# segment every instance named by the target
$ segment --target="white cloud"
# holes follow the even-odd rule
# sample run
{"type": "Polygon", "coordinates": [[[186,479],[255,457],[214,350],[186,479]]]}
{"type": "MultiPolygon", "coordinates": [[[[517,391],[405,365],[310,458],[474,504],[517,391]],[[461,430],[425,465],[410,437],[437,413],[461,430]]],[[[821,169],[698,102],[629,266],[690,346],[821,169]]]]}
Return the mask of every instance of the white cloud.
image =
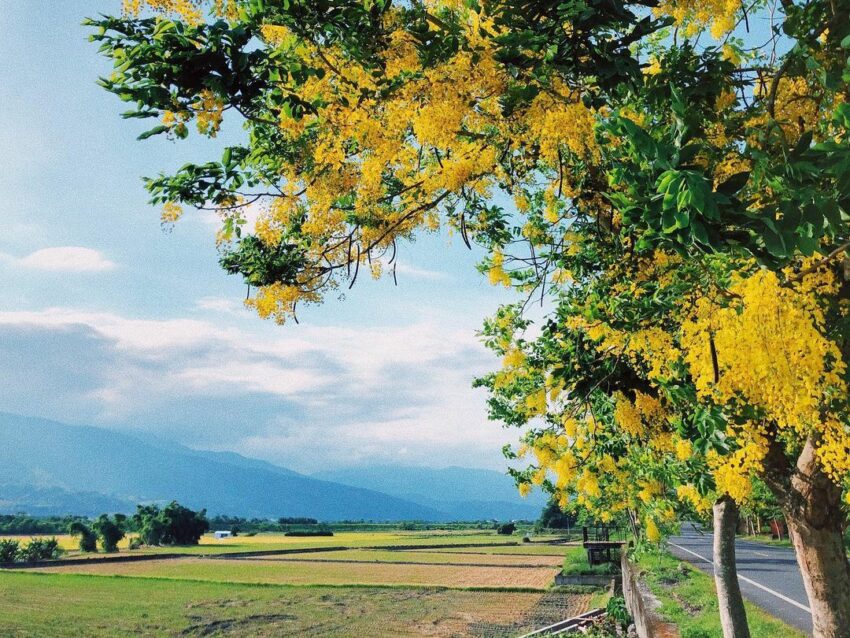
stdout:
{"type": "Polygon", "coordinates": [[[397,260],[395,264],[397,276],[408,276],[415,279],[421,279],[434,281],[437,280],[445,280],[449,278],[447,273],[420,268],[401,260],[397,260]]]}
{"type": "Polygon", "coordinates": [[[62,272],[98,272],[114,269],[116,264],[106,258],[101,252],[89,248],[73,246],[63,246],[61,247],[53,247],[37,250],[21,258],[11,258],[17,265],[27,268],[38,270],[62,272]]]}
{"type": "Polygon", "coordinates": [[[225,297],[216,297],[210,296],[198,299],[195,304],[198,309],[213,312],[239,316],[246,316],[247,312],[244,304],[233,298],[225,297]]]}
{"type": "Polygon", "coordinates": [[[38,405],[44,418],[117,427],[138,427],[195,447],[235,450],[305,471],[364,462],[400,462],[430,465],[504,466],[499,449],[519,436],[487,420],[484,391],[471,389],[471,379],[493,367],[494,361],[477,341],[472,330],[451,317],[429,316],[409,325],[381,327],[294,325],[276,329],[258,324],[251,330],[225,325],[219,320],[178,319],[158,320],[129,318],[114,314],[55,308],[31,312],[0,312],[0,358],[5,344],[21,361],[27,361],[26,352],[50,353],[54,374],[39,377],[39,365],[18,371],[0,384],[0,410],[20,411],[17,405],[38,405]],[[74,352],[90,353],[82,360],[74,352]]]}

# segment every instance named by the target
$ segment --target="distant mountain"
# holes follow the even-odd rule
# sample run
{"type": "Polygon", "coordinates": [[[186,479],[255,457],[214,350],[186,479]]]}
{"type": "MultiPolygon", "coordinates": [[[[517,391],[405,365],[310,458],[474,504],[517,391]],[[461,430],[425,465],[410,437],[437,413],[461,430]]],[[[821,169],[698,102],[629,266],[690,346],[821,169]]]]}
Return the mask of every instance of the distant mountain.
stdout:
{"type": "Polygon", "coordinates": [[[432,507],[375,491],[319,480],[261,461],[231,453],[201,452],[160,440],[150,441],[126,434],[99,428],[67,425],[40,419],[0,413],[0,510],[7,512],[56,513],[87,513],[95,511],[128,511],[137,502],[165,502],[175,499],[192,508],[206,508],[210,512],[256,517],[306,516],[328,521],[347,519],[364,520],[445,520],[448,514],[432,507]]]}
{"type": "Polygon", "coordinates": [[[93,517],[105,512],[129,512],[135,510],[135,502],[133,501],[91,492],[72,492],[56,487],[41,487],[29,485],[0,484],[0,513],[26,513],[33,516],[47,516],[73,514],[93,517]]]}
{"type": "Polygon", "coordinates": [[[454,520],[499,519],[537,519],[545,503],[545,497],[536,491],[524,500],[519,494],[512,478],[506,474],[490,470],[450,467],[439,469],[388,465],[324,471],[312,476],[346,485],[379,491],[445,512],[448,518],[454,520]]]}

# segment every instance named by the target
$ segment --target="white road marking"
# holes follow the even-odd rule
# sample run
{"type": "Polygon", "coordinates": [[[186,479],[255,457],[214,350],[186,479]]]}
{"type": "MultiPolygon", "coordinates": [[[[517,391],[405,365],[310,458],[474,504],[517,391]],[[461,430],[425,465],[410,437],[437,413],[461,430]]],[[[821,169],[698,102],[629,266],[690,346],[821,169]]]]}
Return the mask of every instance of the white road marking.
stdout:
{"type": "MultiPolygon", "coordinates": [[[[767,592],[786,602],[799,608],[811,614],[811,609],[807,606],[800,603],[744,576],[738,574],[739,579],[767,592]]],[[[669,543],[669,544],[710,564],[713,565],[713,561],[690,550],[674,543],[669,543]]]]}

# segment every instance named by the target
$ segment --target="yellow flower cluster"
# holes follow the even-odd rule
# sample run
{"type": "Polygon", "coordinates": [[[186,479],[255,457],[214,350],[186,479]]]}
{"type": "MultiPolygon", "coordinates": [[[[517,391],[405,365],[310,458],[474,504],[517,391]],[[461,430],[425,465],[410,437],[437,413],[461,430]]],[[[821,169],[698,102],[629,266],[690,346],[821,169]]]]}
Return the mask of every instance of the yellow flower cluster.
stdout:
{"type": "Polygon", "coordinates": [[[780,428],[794,428],[802,434],[821,423],[820,407],[831,398],[847,392],[841,377],[845,367],[838,346],[821,333],[824,318],[811,295],[782,285],[774,271],[760,270],[750,276],[740,279],[728,290],[736,301],[725,306],[705,297],[697,301],[693,314],[681,326],[681,343],[699,394],[723,404],[740,397],[751,405],[761,409],[767,418],[777,423],[780,428]]]}
{"type": "Polygon", "coordinates": [[[255,296],[245,301],[246,306],[254,309],[261,318],[272,318],[276,323],[281,324],[285,323],[286,319],[294,314],[296,304],[300,302],[318,302],[319,297],[316,293],[306,294],[299,287],[277,283],[260,288],[255,296]]]}
{"type": "Polygon", "coordinates": [[[593,135],[593,128],[595,124],[596,114],[582,103],[577,95],[572,95],[566,87],[558,86],[554,95],[549,93],[540,93],[533,101],[525,117],[529,135],[539,141],[541,158],[551,167],[558,170],[561,150],[566,149],[580,158],[591,159],[599,158],[599,150],[593,135]]]}
{"type": "Polygon", "coordinates": [[[659,400],[649,395],[636,390],[634,403],[621,393],[617,393],[614,415],[614,419],[621,430],[633,437],[640,438],[647,434],[656,432],[666,419],[666,413],[659,400]]]}
{"type": "Polygon", "coordinates": [[[708,456],[708,460],[715,482],[717,492],[727,494],[739,503],[745,502],[751,494],[752,488],[752,477],[759,474],[763,469],[762,462],[767,452],[768,442],[766,437],[760,432],[758,427],[751,424],[741,435],[745,441],[744,445],[730,454],[720,455],[711,451],[708,456]]]}
{"type": "Polygon", "coordinates": [[[511,279],[504,269],[504,254],[499,250],[495,250],[491,257],[491,265],[488,271],[488,279],[491,285],[502,285],[506,287],[511,287],[511,279]]]}
{"type": "Polygon", "coordinates": [[[787,138],[792,141],[797,140],[804,130],[817,130],[819,122],[827,120],[825,111],[821,107],[830,105],[822,104],[822,100],[812,91],[805,78],[799,77],[781,77],[778,83],[775,102],[775,118],[781,127],[787,138]]]}
{"type": "MultiPolygon", "coordinates": [[[[197,24],[203,21],[203,16],[200,7],[206,2],[203,0],[122,0],[122,8],[124,13],[130,15],[138,15],[142,8],[143,3],[155,11],[166,13],[174,13],[178,15],[189,24],[197,24]]],[[[222,0],[218,0],[216,7],[223,11],[225,8],[222,0]]]]}
{"type": "Polygon", "coordinates": [[[220,128],[222,120],[223,108],[223,101],[215,96],[211,91],[205,89],[200,92],[198,101],[192,105],[196,118],[196,123],[198,131],[203,134],[215,137],[220,128]]]}
{"type": "Polygon", "coordinates": [[[658,543],[661,539],[661,534],[659,529],[655,521],[652,517],[647,517],[645,521],[645,532],[647,540],[653,543],[658,543]]]}
{"type": "Polygon", "coordinates": [[[677,25],[683,27],[687,37],[693,37],[700,33],[705,27],[710,27],[711,36],[719,40],[734,28],[741,9],[741,3],[737,0],[663,0],[653,12],[659,16],[671,16],[677,25]]]}
{"type": "Polygon", "coordinates": [[[671,335],[660,327],[652,326],[632,332],[617,330],[602,322],[589,323],[582,318],[574,317],[568,320],[569,327],[574,329],[583,328],[588,337],[597,343],[595,348],[600,352],[613,353],[626,356],[633,365],[643,365],[648,368],[647,373],[650,379],[657,379],[671,376],[671,364],[680,358],[681,354],[671,335]]]}
{"type": "Polygon", "coordinates": [[[690,484],[678,485],[676,489],[677,496],[680,501],[690,503],[698,513],[703,514],[707,513],[712,508],[712,504],[710,500],[700,494],[694,485],[690,484]]]}
{"type": "Polygon", "coordinates": [[[816,451],[818,459],[826,474],[837,484],[848,483],[850,479],[850,426],[835,419],[829,419],[823,424],[816,451]]]}
{"type": "Polygon", "coordinates": [[[179,220],[183,213],[181,206],[174,202],[167,202],[163,207],[161,211],[161,221],[163,225],[170,225],[179,220]]]}

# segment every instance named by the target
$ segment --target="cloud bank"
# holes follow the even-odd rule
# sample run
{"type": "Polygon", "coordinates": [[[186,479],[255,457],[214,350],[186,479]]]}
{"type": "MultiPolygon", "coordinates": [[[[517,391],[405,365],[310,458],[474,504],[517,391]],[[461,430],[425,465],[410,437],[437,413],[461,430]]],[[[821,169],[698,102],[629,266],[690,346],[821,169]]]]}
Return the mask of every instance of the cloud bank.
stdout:
{"type": "Polygon", "coordinates": [[[21,267],[36,270],[58,272],[98,272],[112,270],[117,266],[100,252],[89,248],[74,246],[60,246],[37,250],[21,258],[17,258],[5,255],[6,259],[21,267]]]}
{"type": "Polygon", "coordinates": [[[486,420],[485,393],[470,388],[473,377],[491,368],[494,362],[469,329],[455,327],[434,317],[408,325],[390,327],[300,326],[250,331],[205,319],[133,319],[110,313],[85,312],[68,309],[50,309],[34,312],[0,312],[0,405],[2,409],[64,421],[142,430],[199,448],[235,450],[305,471],[365,463],[399,463],[425,465],[458,465],[503,468],[499,448],[519,435],[486,420]]]}

